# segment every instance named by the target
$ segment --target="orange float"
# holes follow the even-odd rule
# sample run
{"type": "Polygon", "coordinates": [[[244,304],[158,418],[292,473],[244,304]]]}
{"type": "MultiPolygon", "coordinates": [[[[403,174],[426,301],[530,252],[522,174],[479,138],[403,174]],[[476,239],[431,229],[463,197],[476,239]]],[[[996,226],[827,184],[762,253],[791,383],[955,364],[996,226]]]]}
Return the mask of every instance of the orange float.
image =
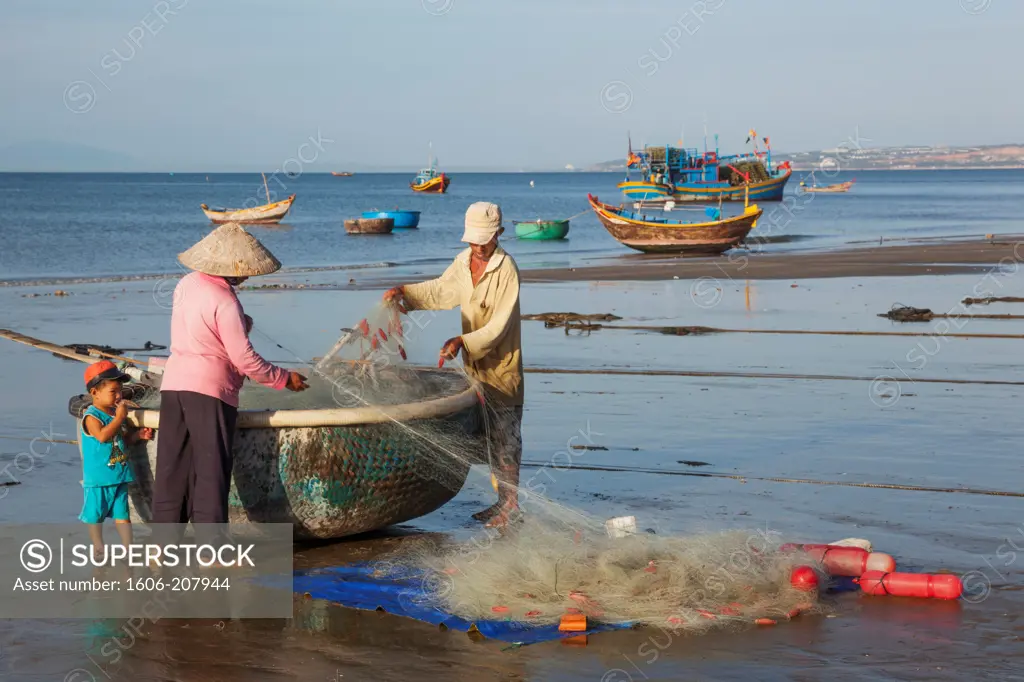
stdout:
{"type": "Polygon", "coordinates": [[[559,632],[585,632],[587,629],[587,620],[585,615],[576,613],[568,613],[562,616],[559,626],[559,632]]]}
{"type": "Polygon", "coordinates": [[[821,562],[830,575],[837,576],[858,577],[866,571],[874,571],[891,572],[895,570],[895,561],[890,555],[877,552],[867,552],[864,548],[818,544],[787,544],[780,547],[781,551],[801,550],[816,560],[821,562]]]}
{"type": "Polygon", "coordinates": [[[871,595],[886,595],[924,598],[957,599],[962,595],[963,587],[960,578],[951,574],[921,574],[886,572],[874,570],[865,572],[857,581],[864,593],[871,595]]]}

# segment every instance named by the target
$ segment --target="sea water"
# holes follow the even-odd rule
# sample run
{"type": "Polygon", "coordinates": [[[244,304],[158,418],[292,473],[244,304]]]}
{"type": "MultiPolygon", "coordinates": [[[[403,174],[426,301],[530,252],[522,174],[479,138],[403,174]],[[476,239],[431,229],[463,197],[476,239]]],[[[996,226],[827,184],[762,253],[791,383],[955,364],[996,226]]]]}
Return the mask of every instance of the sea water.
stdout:
{"type": "MultiPolygon", "coordinates": [[[[456,174],[446,195],[424,195],[411,192],[405,174],[359,174],[345,179],[323,174],[305,174],[269,184],[274,201],[296,193],[295,204],[281,225],[249,227],[288,269],[333,267],[374,268],[416,264],[437,272],[460,250],[464,211],[474,201],[491,201],[502,205],[507,231],[502,241],[522,268],[576,266],[633,254],[610,237],[588,208],[587,193],[617,205],[624,200],[615,185],[623,179],[620,173],[456,174]],[[348,236],[342,222],[369,210],[397,209],[421,211],[419,229],[397,230],[390,236],[348,236]],[[555,242],[516,241],[511,221],[573,218],[568,239],[555,242]]],[[[267,201],[262,180],[257,174],[7,174],[0,174],[0,239],[0,287],[32,280],[56,284],[88,278],[110,279],[123,276],[181,274],[176,256],[209,233],[213,226],[201,212],[200,205],[239,207],[267,201]]],[[[1009,233],[1020,230],[1017,211],[1024,200],[1024,171],[987,170],[979,171],[907,171],[842,173],[834,181],[858,180],[849,194],[797,195],[801,173],[795,173],[787,187],[787,203],[764,203],[765,214],[752,236],[766,237],[765,252],[789,249],[828,248],[893,239],[1009,233]]],[[[702,220],[703,211],[678,210],[668,215],[679,220],[702,220]]],[[[742,203],[723,205],[726,216],[742,210],[742,203]]]]}

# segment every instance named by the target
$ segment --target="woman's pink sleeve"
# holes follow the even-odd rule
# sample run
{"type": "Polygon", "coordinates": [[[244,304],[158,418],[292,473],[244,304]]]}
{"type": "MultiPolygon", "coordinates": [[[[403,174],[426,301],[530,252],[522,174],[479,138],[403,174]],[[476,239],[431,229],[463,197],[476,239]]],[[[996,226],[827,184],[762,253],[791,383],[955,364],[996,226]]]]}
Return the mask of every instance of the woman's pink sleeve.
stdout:
{"type": "Polygon", "coordinates": [[[254,350],[245,332],[244,313],[240,303],[236,300],[218,305],[216,312],[216,320],[219,336],[232,363],[240,373],[263,385],[279,390],[284,388],[288,379],[289,371],[269,363],[254,350]]]}

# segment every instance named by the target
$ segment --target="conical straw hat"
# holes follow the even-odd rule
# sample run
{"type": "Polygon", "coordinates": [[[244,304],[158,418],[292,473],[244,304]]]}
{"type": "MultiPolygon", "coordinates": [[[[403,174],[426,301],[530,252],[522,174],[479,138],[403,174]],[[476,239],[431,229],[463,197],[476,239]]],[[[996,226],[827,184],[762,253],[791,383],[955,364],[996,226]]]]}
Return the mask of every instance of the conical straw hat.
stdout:
{"type": "Polygon", "coordinates": [[[247,277],[271,274],[281,268],[281,263],[255,238],[248,233],[238,223],[227,223],[217,228],[189,249],[178,256],[179,261],[188,268],[210,275],[226,277],[247,277]]]}

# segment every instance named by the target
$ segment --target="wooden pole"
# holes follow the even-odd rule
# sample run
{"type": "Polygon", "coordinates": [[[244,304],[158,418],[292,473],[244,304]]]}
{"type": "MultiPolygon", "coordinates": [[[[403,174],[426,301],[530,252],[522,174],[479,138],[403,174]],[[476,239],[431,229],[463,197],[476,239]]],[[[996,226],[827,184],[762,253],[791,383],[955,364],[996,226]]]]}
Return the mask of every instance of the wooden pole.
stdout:
{"type": "Polygon", "coordinates": [[[144,364],[137,360],[123,356],[108,353],[92,347],[87,346],[90,356],[94,355],[117,360],[136,366],[141,366],[144,364]]]}
{"type": "Polygon", "coordinates": [[[265,188],[267,199],[267,204],[271,203],[271,197],[270,199],[269,189],[267,185],[266,176],[265,178],[265,173],[261,173],[262,178],[263,176],[263,181],[265,188]]]}
{"type": "Polygon", "coordinates": [[[82,355],[66,347],[50,343],[9,330],[5,329],[0,329],[0,338],[6,338],[10,340],[47,351],[66,358],[90,364],[99,361],[98,358],[88,355],[82,355]]]}
{"type": "MultiPolygon", "coordinates": [[[[143,368],[147,363],[134,359],[105,352],[95,348],[87,346],[89,355],[80,354],[69,348],[24,335],[7,329],[0,329],[0,338],[4,338],[49,352],[73,360],[89,364],[97,362],[102,358],[108,358],[125,362],[139,368],[143,368]]],[[[144,370],[154,372],[152,370],[144,370]]]]}

